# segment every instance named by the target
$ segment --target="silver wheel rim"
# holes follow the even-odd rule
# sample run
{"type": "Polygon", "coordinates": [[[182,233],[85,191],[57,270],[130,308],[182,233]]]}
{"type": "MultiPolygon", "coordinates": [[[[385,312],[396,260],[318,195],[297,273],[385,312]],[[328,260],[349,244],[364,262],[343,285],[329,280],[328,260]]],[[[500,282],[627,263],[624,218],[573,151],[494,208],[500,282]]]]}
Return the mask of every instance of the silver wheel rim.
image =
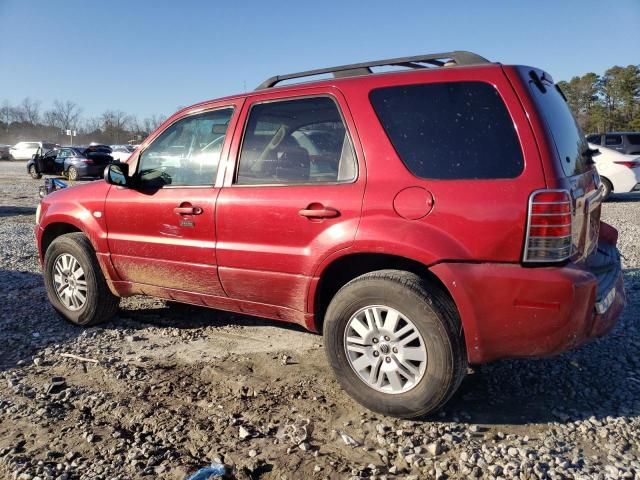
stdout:
{"type": "Polygon", "coordinates": [[[426,370],[427,360],[427,350],[422,336],[413,322],[399,311],[388,306],[377,305],[364,307],[354,314],[347,323],[344,336],[344,346],[347,359],[354,372],[370,387],[381,392],[391,394],[401,394],[413,389],[421,380],[426,370]]]}
{"type": "Polygon", "coordinates": [[[76,179],[77,175],[77,171],[72,167],[71,167],[68,172],[69,179],[74,180],[76,179]]]}
{"type": "Polygon", "coordinates": [[[72,311],[76,311],[81,309],[85,305],[87,296],[87,286],[85,274],[80,264],[75,257],[67,253],[58,256],[54,262],[53,271],[53,283],[57,297],[66,308],[72,311]]]}

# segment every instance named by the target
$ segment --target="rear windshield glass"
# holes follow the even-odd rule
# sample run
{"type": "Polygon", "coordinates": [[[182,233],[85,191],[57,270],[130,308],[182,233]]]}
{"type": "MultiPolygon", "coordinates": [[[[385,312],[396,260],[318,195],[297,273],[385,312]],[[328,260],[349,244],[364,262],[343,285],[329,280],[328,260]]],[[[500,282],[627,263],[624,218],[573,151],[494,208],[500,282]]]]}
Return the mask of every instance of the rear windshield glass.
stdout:
{"type": "Polygon", "coordinates": [[[545,122],[555,144],[565,175],[569,177],[587,172],[591,169],[588,155],[589,151],[585,136],[573,116],[559,88],[551,83],[542,81],[534,82],[533,77],[528,79],[529,86],[535,103],[545,122]]]}
{"type": "Polygon", "coordinates": [[[517,177],[523,170],[523,156],[512,120],[502,100],[493,86],[482,82],[451,82],[391,87],[373,90],[370,94],[370,100],[383,127],[400,158],[409,170],[418,177],[437,179],[492,179],[517,177]]]}

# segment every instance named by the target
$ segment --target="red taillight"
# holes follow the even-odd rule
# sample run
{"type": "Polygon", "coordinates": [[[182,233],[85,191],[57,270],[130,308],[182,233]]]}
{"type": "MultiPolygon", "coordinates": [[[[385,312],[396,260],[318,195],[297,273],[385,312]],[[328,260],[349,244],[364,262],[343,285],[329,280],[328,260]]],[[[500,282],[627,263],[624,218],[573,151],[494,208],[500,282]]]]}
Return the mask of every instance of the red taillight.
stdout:
{"type": "Polygon", "coordinates": [[[629,168],[635,168],[640,167],[640,161],[617,161],[619,162],[614,162],[620,165],[623,165],[629,168]]]}
{"type": "Polygon", "coordinates": [[[572,209],[571,198],[567,190],[541,190],[530,194],[525,247],[523,258],[523,262],[556,262],[568,259],[572,252],[572,209]]]}
{"type": "Polygon", "coordinates": [[[93,164],[94,162],[93,160],[89,159],[82,159],[81,162],[87,164],[93,164]]]}

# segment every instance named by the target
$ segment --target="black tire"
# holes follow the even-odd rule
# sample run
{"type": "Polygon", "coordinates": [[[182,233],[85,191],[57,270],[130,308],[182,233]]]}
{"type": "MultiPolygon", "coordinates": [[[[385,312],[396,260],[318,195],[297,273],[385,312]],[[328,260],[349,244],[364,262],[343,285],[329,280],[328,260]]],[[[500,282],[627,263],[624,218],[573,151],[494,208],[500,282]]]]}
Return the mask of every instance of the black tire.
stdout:
{"type": "Polygon", "coordinates": [[[29,168],[29,172],[30,176],[34,179],[39,179],[43,176],[37,171],[35,164],[32,164],[29,168]]]}
{"type": "Polygon", "coordinates": [[[76,181],[78,178],[78,172],[76,168],[72,166],[70,166],[67,171],[67,178],[71,181],[76,181]]]}
{"type": "Polygon", "coordinates": [[[609,179],[605,178],[606,177],[601,177],[601,181],[603,185],[604,189],[603,194],[603,201],[607,201],[610,197],[613,191],[613,186],[609,179]]]}
{"type": "Polygon", "coordinates": [[[396,270],[381,270],[359,276],[342,287],[333,298],[326,312],[323,330],[325,349],[328,359],[342,388],[357,401],[369,409],[387,415],[408,418],[420,417],[435,411],[445,404],[455,392],[466,374],[467,362],[463,333],[456,307],[447,295],[415,274],[396,270]],[[345,330],[351,317],[363,308],[372,305],[385,305],[397,310],[413,322],[423,339],[427,354],[427,360],[424,374],[414,387],[403,393],[387,393],[379,391],[370,386],[351,367],[345,351],[345,330]]]}
{"type": "Polygon", "coordinates": [[[45,253],[44,268],[44,279],[48,297],[53,307],[63,318],[76,325],[87,326],[95,325],[110,319],[117,312],[119,304],[119,298],[111,293],[99,265],[92,246],[87,237],[82,233],[72,233],[60,236],[53,241],[45,253]],[[54,265],[57,259],[64,254],[69,254],[74,257],[83,269],[87,286],[86,302],[79,310],[70,310],[63,304],[55,291],[54,282],[54,265]]]}

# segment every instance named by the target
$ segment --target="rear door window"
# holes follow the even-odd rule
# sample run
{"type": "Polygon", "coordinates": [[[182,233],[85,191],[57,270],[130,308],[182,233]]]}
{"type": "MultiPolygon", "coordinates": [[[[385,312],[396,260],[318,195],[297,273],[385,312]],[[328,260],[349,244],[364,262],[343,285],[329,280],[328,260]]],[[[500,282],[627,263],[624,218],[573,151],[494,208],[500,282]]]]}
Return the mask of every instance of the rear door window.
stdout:
{"type": "Polygon", "coordinates": [[[333,99],[323,96],[256,103],[251,109],[244,136],[235,183],[239,185],[281,185],[350,182],[355,179],[357,172],[357,162],[352,143],[337,105],[333,99]]]}
{"type": "Polygon", "coordinates": [[[617,146],[622,144],[622,136],[620,135],[606,135],[605,138],[605,145],[608,146],[617,146]]]}
{"type": "Polygon", "coordinates": [[[408,169],[417,177],[437,179],[496,179],[518,177],[523,170],[524,162],[520,144],[511,118],[503,101],[493,86],[483,82],[452,82],[388,87],[374,90],[370,94],[370,101],[385,131],[398,155],[408,169]]]}

